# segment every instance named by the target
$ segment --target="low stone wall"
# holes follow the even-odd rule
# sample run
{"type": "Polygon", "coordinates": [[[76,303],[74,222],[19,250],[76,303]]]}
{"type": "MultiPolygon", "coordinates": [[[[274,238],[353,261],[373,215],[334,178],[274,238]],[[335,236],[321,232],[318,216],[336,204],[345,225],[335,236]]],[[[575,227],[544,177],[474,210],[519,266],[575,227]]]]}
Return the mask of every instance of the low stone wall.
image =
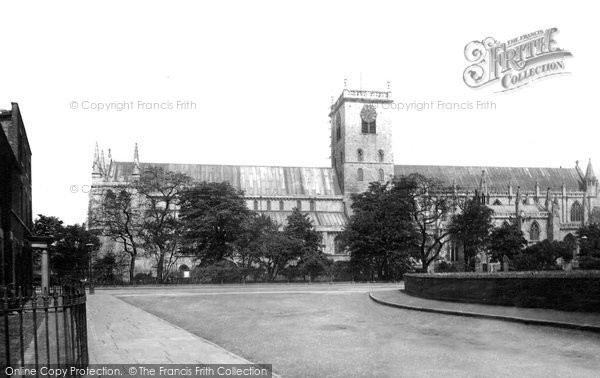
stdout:
{"type": "Polygon", "coordinates": [[[405,274],[405,291],[409,294],[425,298],[454,301],[523,307],[530,307],[547,308],[570,311],[600,312],[600,271],[586,271],[564,272],[520,272],[498,273],[449,273],[427,274],[405,274]]]}

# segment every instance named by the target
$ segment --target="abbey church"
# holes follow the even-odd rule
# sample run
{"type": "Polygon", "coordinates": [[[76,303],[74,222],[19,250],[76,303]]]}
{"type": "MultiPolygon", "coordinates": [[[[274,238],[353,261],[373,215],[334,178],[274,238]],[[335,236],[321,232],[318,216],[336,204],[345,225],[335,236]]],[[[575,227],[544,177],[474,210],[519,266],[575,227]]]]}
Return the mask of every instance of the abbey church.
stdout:
{"type": "MultiPolygon", "coordinates": [[[[425,176],[437,178],[453,188],[456,196],[473,196],[476,190],[494,212],[494,222],[498,226],[504,222],[518,217],[526,239],[531,243],[546,239],[555,240],[570,239],[581,225],[600,218],[600,199],[598,195],[598,183],[590,160],[584,172],[577,163],[574,168],[540,168],[410,165],[396,165],[393,161],[391,107],[381,105],[393,103],[389,87],[387,91],[354,90],[344,89],[338,99],[330,107],[329,114],[331,125],[331,167],[301,167],[183,164],[140,162],[137,144],[132,161],[113,161],[109,151],[108,158],[96,147],[93,164],[90,212],[94,211],[92,203],[107,189],[126,185],[137,177],[144,168],[151,165],[186,174],[197,182],[228,182],[243,191],[249,208],[268,215],[280,224],[285,224],[287,217],[296,207],[309,215],[318,231],[322,232],[325,252],[335,260],[348,258],[336,239],[351,215],[351,194],[365,191],[372,181],[386,181],[395,176],[419,173],[425,176]]],[[[458,248],[449,242],[444,258],[453,261],[459,259],[458,248]]]]}

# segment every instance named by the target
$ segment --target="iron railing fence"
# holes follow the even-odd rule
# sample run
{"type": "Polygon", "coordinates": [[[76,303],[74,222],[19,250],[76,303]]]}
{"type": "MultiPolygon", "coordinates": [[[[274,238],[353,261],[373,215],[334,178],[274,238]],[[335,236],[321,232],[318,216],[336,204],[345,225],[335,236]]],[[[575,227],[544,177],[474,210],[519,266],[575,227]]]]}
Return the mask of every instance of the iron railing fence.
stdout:
{"type": "Polygon", "coordinates": [[[0,286],[0,317],[2,321],[0,332],[0,367],[3,372],[7,366],[16,367],[35,366],[37,372],[41,366],[64,367],[86,367],[88,363],[88,354],[86,308],[86,297],[84,285],[68,285],[54,286],[47,290],[43,290],[38,287],[33,287],[26,290],[20,287],[15,289],[0,286]]]}

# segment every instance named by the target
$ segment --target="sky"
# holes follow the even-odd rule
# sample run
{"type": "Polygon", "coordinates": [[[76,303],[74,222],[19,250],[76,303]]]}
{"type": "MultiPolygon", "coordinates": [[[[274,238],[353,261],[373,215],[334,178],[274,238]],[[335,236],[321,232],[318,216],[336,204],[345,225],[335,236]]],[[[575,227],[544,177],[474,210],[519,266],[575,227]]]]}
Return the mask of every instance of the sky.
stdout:
{"type": "Polygon", "coordinates": [[[95,142],[117,161],[132,160],[135,142],[139,143],[141,162],[302,166],[330,166],[328,111],[332,97],[339,97],[346,79],[348,88],[385,90],[389,81],[395,104],[433,101],[436,108],[422,111],[399,109],[393,111],[393,155],[395,164],[573,167],[578,159],[584,167],[590,157],[599,167],[597,100],[600,87],[595,6],[551,1],[455,2],[331,1],[286,3],[283,1],[202,1],[7,2],[2,5],[0,75],[0,109],[9,109],[11,101],[19,103],[32,150],[33,213],[58,216],[68,224],[85,222],[95,142]],[[564,61],[569,74],[546,78],[518,90],[498,93],[488,87],[473,89],[464,84],[463,72],[469,64],[463,55],[466,43],[491,37],[503,42],[537,30],[557,27],[556,44],[574,55],[564,61]],[[496,109],[437,110],[438,102],[450,103],[493,101],[496,109]],[[116,110],[128,103],[129,109],[116,110]]]}

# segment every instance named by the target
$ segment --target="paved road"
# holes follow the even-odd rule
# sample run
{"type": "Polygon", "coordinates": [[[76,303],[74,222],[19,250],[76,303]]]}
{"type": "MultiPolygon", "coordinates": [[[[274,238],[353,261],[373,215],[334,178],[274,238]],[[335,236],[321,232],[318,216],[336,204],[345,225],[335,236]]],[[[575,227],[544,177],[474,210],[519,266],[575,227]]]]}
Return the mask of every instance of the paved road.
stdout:
{"type": "Polygon", "coordinates": [[[117,290],[103,291],[159,317],[253,362],[273,364],[275,371],[285,376],[507,376],[597,376],[600,369],[600,335],[594,333],[419,312],[382,306],[370,300],[366,292],[399,287],[394,285],[303,285],[260,286],[242,286],[117,290]]]}

